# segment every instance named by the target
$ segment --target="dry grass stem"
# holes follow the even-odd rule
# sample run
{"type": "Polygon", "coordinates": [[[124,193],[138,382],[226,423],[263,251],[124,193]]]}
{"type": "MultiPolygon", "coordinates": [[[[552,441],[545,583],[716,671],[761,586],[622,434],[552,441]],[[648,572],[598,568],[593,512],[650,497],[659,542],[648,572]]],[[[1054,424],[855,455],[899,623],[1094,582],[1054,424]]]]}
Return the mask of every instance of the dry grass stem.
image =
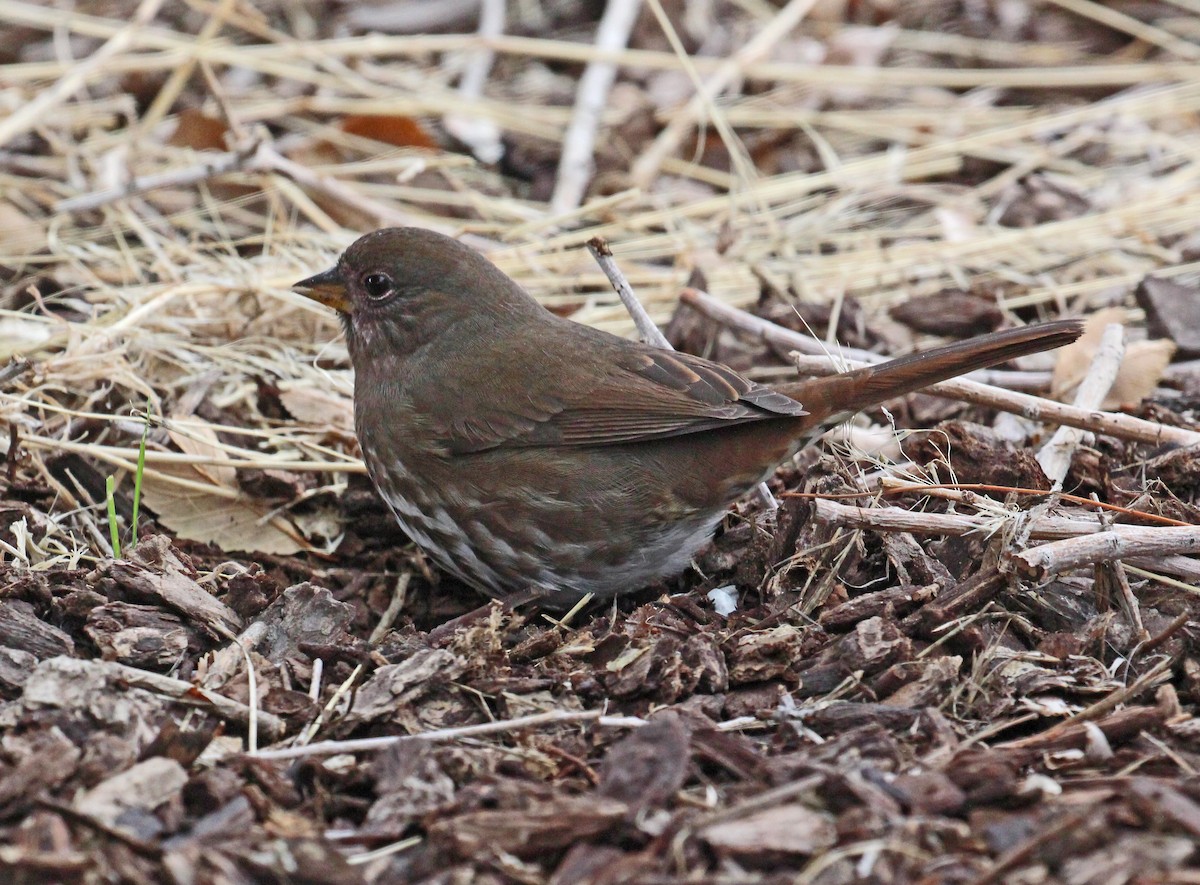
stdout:
{"type": "Polygon", "coordinates": [[[716,3],[259,3],[254,0],[0,2],[0,488],[0,709],[0,839],[11,875],[67,881],[337,877],[383,883],[439,870],[465,880],[566,881],[599,869],[622,881],[797,876],[804,881],[1122,879],[1184,873],[1200,807],[1169,779],[1194,774],[1198,562],[1195,402],[1199,349],[1171,330],[1185,356],[1112,411],[1022,394],[1051,389],[1053,356],[936,387],[983,410],[912,396],[893,412],[888,451],[847,460],[808,447],[771,479],[788,490],[772,519],[743,501],[693,569],[651,594],[582,604],[556,622],[521,595],[487,608],[416,554],[366,481],[354,430],[353,373],[337,316],[290,290],[366,231],[391,224],[430,227],[477,248],[556,314],[625,336],[662,327],[676,344],[767,380],[796,349],[805,372],[825,373],[1002,327],[1120,309],[1131,352],[1168,320],[1138,285],[1151,275],[1185,296],[1200,284],[1200,32],[1197,0],[978,4],[716,3]],[[1045,467],[1067,490],[1032,512],[1015,503],[1043,482],[1030,438],[1057,424],[1097,435],[1045,467]],[[602,238],[644,310],[635,322],[585,246],[602,238]],[[889,490],[906,470],[923,512],[847,505],[889,490]],[[139,803],[121,787],[149,761],[180,787],[139,803]],[[717,615],[705,593],[733,584],[739,609],[717,615]],[[1045,848],[1075,826],[1089,830],[1052,858],[1045,848]],[[134,562],[148,540],[163,543],[160,559],[134,562]],[[129,546],[138,478],[140,545],[129,546]]]}

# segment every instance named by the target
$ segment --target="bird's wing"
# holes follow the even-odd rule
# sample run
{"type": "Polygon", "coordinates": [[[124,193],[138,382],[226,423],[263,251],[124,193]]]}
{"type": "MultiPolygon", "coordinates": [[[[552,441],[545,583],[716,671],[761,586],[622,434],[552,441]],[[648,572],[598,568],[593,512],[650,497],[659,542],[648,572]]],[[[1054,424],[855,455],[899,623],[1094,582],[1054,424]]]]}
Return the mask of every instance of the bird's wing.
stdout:
{"type": "Polygon", "coordinates": [[[456,416],[449,430],[449,449],[456,454],[505,447],[604,445],[656,439],[771,418],[806,414],[800,403],[765,386],[749,381],[725,366],[687,354],[648,347],[625,347],[611,350],[604,359],[593,362],[586,376],[593,383],[584,389],[563,391],[553,370],[538,375],[533,387],[498,397],[473,414],[456,416]]]}

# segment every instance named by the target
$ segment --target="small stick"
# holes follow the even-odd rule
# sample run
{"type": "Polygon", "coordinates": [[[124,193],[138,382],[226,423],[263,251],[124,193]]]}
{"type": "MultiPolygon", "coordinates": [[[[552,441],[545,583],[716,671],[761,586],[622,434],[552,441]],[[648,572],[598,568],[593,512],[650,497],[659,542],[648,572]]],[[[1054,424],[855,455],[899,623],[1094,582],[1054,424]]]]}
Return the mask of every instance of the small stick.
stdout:
{"type": "Polygon", "coordinates": [[[1160,647],[1186,625],[1192,616],[1190,611],[1184,610],[1178,615],[1161,631],[1141,645],[1140,649],[1141,653],[1148,653],[1160,647]]]}
{"type": "MultiPolygon", "coordinates": [[[[1120,605],[1134,629],[1137,636],[1143,641],[1149,637],[1141,618],[1139,602],[1129,583],[1122,560],[1098,564],[1095,577],[1107,576],[1116,584],[1120,597],[1120,605]]],[[[1103,531],[1111,531],[1114,524],[1112,512],[1108,511],[1099,511],[1097,517],[1103,531]]],[[[1092,499],[1099,501],[1098,496],[1093,492],[1092,499]]]]}
{"type": "MultiPolygon", "coordinates": [[[[1087,372],[1077,390],[1072,405],[1077,408],[1091,411],[1099,409],[1116,379],[1121,366],[1125,350],[1123,325],[1113,323],[1107,326],[1087,372]]],[[[1048,442],[1038,451],[1036,458],[1055,490],[1060,489],[1069,470],[1075,452],[1085,436],[1083,429],[1064,425],[1059,427],[1048,442]]]]}
{"type": "MultiPolygon", "coordinates": [[[[794,331],[739,309],[697,289],[685,288],[680,295],[681,301],[704,316],[732,329],[751,335],[765,342],[810,355],[828,356],[874,364],[888,361],[886,356],[856,348],[834,345],[794,331]]],[[[1024,371],[985,369],[973,372],[963,377],[1005,388],[1025,390],[1046,390],[1051,384],[1051,373],[1047,371],[1024,371]]]]}
{"type": "Polygon", "coordinates": [[[1122,560],[1115,560],[1104,565],[1109,569],[1110,574],[1117,586],[1121,601],[1121,606],[1137,636],[1142,640],[1148,636],[1141,617],[1139,602],[1130,585],[1122,560]]]}
{"type": "Polygon", "coordinates": [[[341,701],[350,690],[364,670],[364,666],[360,663],[354,668],[350,674],[338,687],[329,700],[322,708],[314,719],[296,739],[292,747],[299,747],[306,746],[318,732],[328,717],[332,715],[341,701]]]}
{"type": "MultiPolygon", "coordinates": [[[[963,536],[974,532],[987,533],[996,528],[997,522],[994,518],[977,517],[964,514],[943,514],[915,512],[896,507],[863,507],[843,504],[815,497],[811,503],[813,518],[816,523],[883,532],[903,532],[928,536],[963,536]]],[[[1039,540],[1059,540],[1099,534],[1103,528],[1100,523],[1090,520],[1040,515],[1032,521],[1030,537],[1039,540]]],[[[1200,579],[1200,561],[1184,556],[1172,555],[1151,560],[1135,557],[1132,561],[1146,568],[1196,581],[1200,579]]],[[[1116,524],[1109,527],[1110,532],[1118,534],[1145,527],[1116,524]]]]}
{"type": "Polygon", "coordinates": [[[258,145],[252,145],[250,151],[234,151],[217,154],[195,165],[130,179],[124,186],[104,189],[58,201],[53,208],[54,213],[66,213],[92,210],[129,196],[161,188],[191,185],[241,168],[253,153],[258,145]]]}
{"type": "Polygon", "coordinates": [[[1028,863],[1043,846],[1050,844],[1072,832],[1076,832],[1096,814],[1097,803],[1090,803],[1083,808],[1066,814],[1049,825],[1045,825],[1017,845],[1000,856],[990,869],[971,880],[970,885],[990,885],[994,883],[1004,881],[1010,871],[1028,863]]]}
{"type": "Polygon", "coordinates": [[[391,628],[403,607],[407,597],[408,586],[412,576],[411,571],[406,571],[398,578],[388,605],[376,626],[372,631],[368,640],[369,644],[375,645],[380,642],[391,628]]]}
{"type": "Polygon", "coordinates": [[[111,678],[132,686],[169,697],[178,702],[202,707],[207,706],[215,713],[224,718],[249,726],[252,716],[257,719],[258,730],[270,740],[276,740],[285,734],[285,725],[277,716],[260,710],[254,711],[246,705],[182,680],[176,679],[115,662],[78,660],[73,662],[75,667],[100,670],[111,678]]]}
{"type": "MultiPolygon", "coordinates": [[[[905,494],[909,493],[941,498],[950,501],[972,504],[983,502],[996,507],[1002,506],[995,499],[975,494],[979,492],[1040,496],[1049,494],[1048,490],[983,483],[958,483],[940,484],[915,482],[884,476],[879,479],[879,485],[885,495],[905,494]]],[[[1188,526],[1193,524],[1166,516],[1098,500],[1095,496],[1087,497],[1065,493],[1056,493],[1056,500],[1078,504],[1087,509],[1095,511],[1106,511],[1162,525],[1188,526]]],[[[862,493],[856,492],[837,497],[860,497],[862,493]]],[[[813,495],[811,497],[833,497],[813,495]]]]}
{"type": "MultiPolygon", "coordinates": [[[[915,512],[899,507],[865,507],[843,504],[816,496],[811,503],[814,520],[818,522],[879,531],[902,531],[920,534],[959,536],[977,532],[988,532],[996,523],[996,519],[960,514],[915,512]]],[[[1119,524],[1106,527],[1094,520],[1059,516],[1042,516],[1033,521],[1031,537],[1040,540],[1059,540],[1109,531],[1119,533],[1134,530],[1152,529],[1153,527],[1119,524]]],[[[1021,515],[1015,511],[1012,516],[1021,515]]],[[[1190,529],[1196,526],[1182,526],[1190,529]]]]}
{"type": "MultiPolygon", "coordinates": [[[[1123,414],[1076,408],[1041,397],[1001,389],[962,378],[954,378],[926,387],[922,392],[1010,412],[1038,421],[1068,425],[1119,438],[1158,445],[1172,443],[1182,446],[1200,446],[1200,432],[1169,426],[1123,414]]],[[[833,366],[829,359],[793,354],[793,360],[799,371],[818,375],[829,375],[844,370],[847,366],[833,366]]],[[[863,364],[851,363],[847,368],[857,368],[863,364]]]]}
{"type": "Polygon", "coordinates": [[[1176,554],[1194,554],[1200,551],[1200,526],[1166,527],[1122,526],[1118,532],[1114,525],[1111,531],[1057,541],[1014,554],[1010,557],[1025,573],[1040,580],[1072,569],[1118,559],[1176,554]]]}
{"type": "Polygon", "coordinates": [[[613,254],[606,240],[601,237],[594,237],[586,243],[588,249],[608,278],[634,322],[640,337],[645,343],[668,350],[674,349],[645,310],[622,272],[613,259],[613,254]]]}
{"type": "MultiPolygon", "coordinates": [[[[554,192],[550,201],[550,211],[554,216],[567,213],[579,206],[594,171],[594,143],[599,120],[616,76],[616,62],[592,60],[579,81],[571,122],[564,137],[554,192]]],[[[625,49],[642,0],[609,0],[596,31],[595,46],[599,52],[617,52],[625,49]]]]}
{"type": "Polygon", "coordinates": [[[32,364],[27,360],[13,356],[7,365],[0,369],[0,386],[4,385],[28,371],[32,364]]]}
{"type": "MultiPolygon", "coordinates": [[[[1099,719],[1114,710],[1119,706],[1134,698],[1174,666],[1177,659],[1173,656],[1167,656],[1129,685],[1116,690],[1083,710],[1058,723],[1047,731],[1023,740],[1049,739],[1065,731],[1075,724],[1099,719]]],[[[1019,740],[1013,742],[1008,746],[1017,747],[1023,742],[1019,740]]]]}
{"type": "Polygon", "coordinates": [[[304,188],[372,217],[376,223],[386,226],[421,226],[459,239],[482,252],[493,251],[497,245],[494,241],[475,235],[460,235],[456,228],[438,222],[434,219],[411,215],[374,200],[338,179],[317,173],[300,164],[279,154],[275,147],[260,140],[253,140],[237,150],[216,155],[206,162],[180,169],[134,179],[124,187],[106,189],[60,201],[53,207],[56,212],[82,211],[97,208],[127,196],[163,187],[190,185],[232,171],[256,172],[281,175],[304,188]]]}
{"type": "Polygon", "coordinates": [[[303,746],[261,751],[254,755],[258,759],[284,759],[315,755],[328,755],[382,750],[400,743],[415,741],[439,742],[506,732],[549,724],[594,722],[605,727],[636,727],[646,724],[644,720],[637,717],[605,715],[599,711],[574,711],[558,709],[507,720],[485,722],[481,724],[433,730],[417,734],[389,736],[340,741],[323,741],[303,746]]]}

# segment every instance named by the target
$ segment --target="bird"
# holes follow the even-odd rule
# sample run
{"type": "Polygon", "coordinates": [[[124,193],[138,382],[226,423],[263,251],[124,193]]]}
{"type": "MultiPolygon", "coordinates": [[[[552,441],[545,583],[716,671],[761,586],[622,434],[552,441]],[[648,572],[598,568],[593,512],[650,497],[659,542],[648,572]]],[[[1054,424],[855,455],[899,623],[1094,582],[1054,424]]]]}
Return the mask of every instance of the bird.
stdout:
{"type": "Polygon", "coordinates": [[[853,414],[939,381],[1071,342],[1083,331],[1079,320],[1063,320],[1002,331],[846,372],[766,386],[708,359],[632,341],[554,314],[477,251],[450,237],[414,226],[368,232],[350,245],[332,268],[296,283],[293,291],[334,309],[341,320],[354,373],[355,429],[369,477],[407,535],[445,571],[492,598],[531,594],[550,607],[570,605],[588,593],[602,598],[636,591],[683,572],[735,502],[804,446],[853,414]]]}

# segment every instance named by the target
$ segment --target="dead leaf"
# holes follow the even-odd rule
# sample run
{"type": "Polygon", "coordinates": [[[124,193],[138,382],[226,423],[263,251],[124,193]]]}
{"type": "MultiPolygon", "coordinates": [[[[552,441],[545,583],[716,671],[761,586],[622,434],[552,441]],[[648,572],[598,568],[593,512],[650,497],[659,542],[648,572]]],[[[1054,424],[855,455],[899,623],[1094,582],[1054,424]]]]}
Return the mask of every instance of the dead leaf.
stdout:
{"type": "Polygon", "coordinates": [[[1103,408],[1110,409],[1126,404],[1136,404],[1152,393],[1159,383],[1176,350],[1174,343],[1166,339],[1136,342],[1128,347],[1118,377],[1103,404],[1103,408]]]}
{"type": "Polygon", "coordinates": [[[229,127],[223,120],[209,116],[193,108],[186,108],[179,113],[177,126],[168,139],[168,144],[179,147],[187,147],[196,150],[214,150],[223,151],[228,150],[225,137],[229,127]]]}
{"type": "MultiPolygon", "coordinates": [[[[220,465],[159,464],[145,470],[142,489],[143,500],[162,524],[183,538],[213,544],[225,551],[255,552],[279,555],[289,555],[308,548],[299,531],[287,519],[278,515],[266,518],[270,508],[250,499],[237,487],[235,468],[220,465]],[[183,485],[171,479],[186,481],[190,485],[183,485]]],[[[210,427],[192,427],[187,436],[177,431],[170,431],[171,440],[184,452],[201,457],[223,457],[215,432],[210,427]]]]}
{"type": "MultiPolygon", "coordinates": [[[[1102,404],[1103,409],[1114,409],[1126,404],[1137,404],[1156,388],[1175,352],[1175,344],[1168,339],[1152,339],[1127,345],[1117,378],[1102,404]]],[[[1083,335],[1073,343],[1060,349],[1052,377],[1052,393],[1058,400],[1067,400],[1089,371],[1106,326],[1113,323],[1125,324],[1126,312],[1123,308],[1115,307],[1098,311],[1087,319],[1083,335]]]]}
{"type": "Polygon", "coordinates": [[[789,804],[767,809],[736,820],[715,824],[701,830],[700,836],[718,852],[736,855],[757,855],[763,852],[807,855],[832,846],[837,838],[833,822],[829,817],[797,804],[789,804]]]}
{"type": "Polygon", "coordinates": [[[346,133],[370,139],[399,147],[415,147],[435,150],[437,144],[418,121],[408,117],[396,115],[350,115],[341,120],[340,127],[346,133]]]}
{"type": "Polygon", "coordinates": [[[354,413],[352,400],[347,396],[331,391],[318,389],[307,382],[293,382],[280,385],[279,400],[291,416],[299,422],[325,427],[331,427],[339,432],[350,435],[354,434],[354,413]]]}
{"type": "Polygon", "coordinates": [[[0,255],[23,257],[41,250],[45,245],[47,235],[45,226],[31,218],[7,200],[0,200],[0,255]]]}

